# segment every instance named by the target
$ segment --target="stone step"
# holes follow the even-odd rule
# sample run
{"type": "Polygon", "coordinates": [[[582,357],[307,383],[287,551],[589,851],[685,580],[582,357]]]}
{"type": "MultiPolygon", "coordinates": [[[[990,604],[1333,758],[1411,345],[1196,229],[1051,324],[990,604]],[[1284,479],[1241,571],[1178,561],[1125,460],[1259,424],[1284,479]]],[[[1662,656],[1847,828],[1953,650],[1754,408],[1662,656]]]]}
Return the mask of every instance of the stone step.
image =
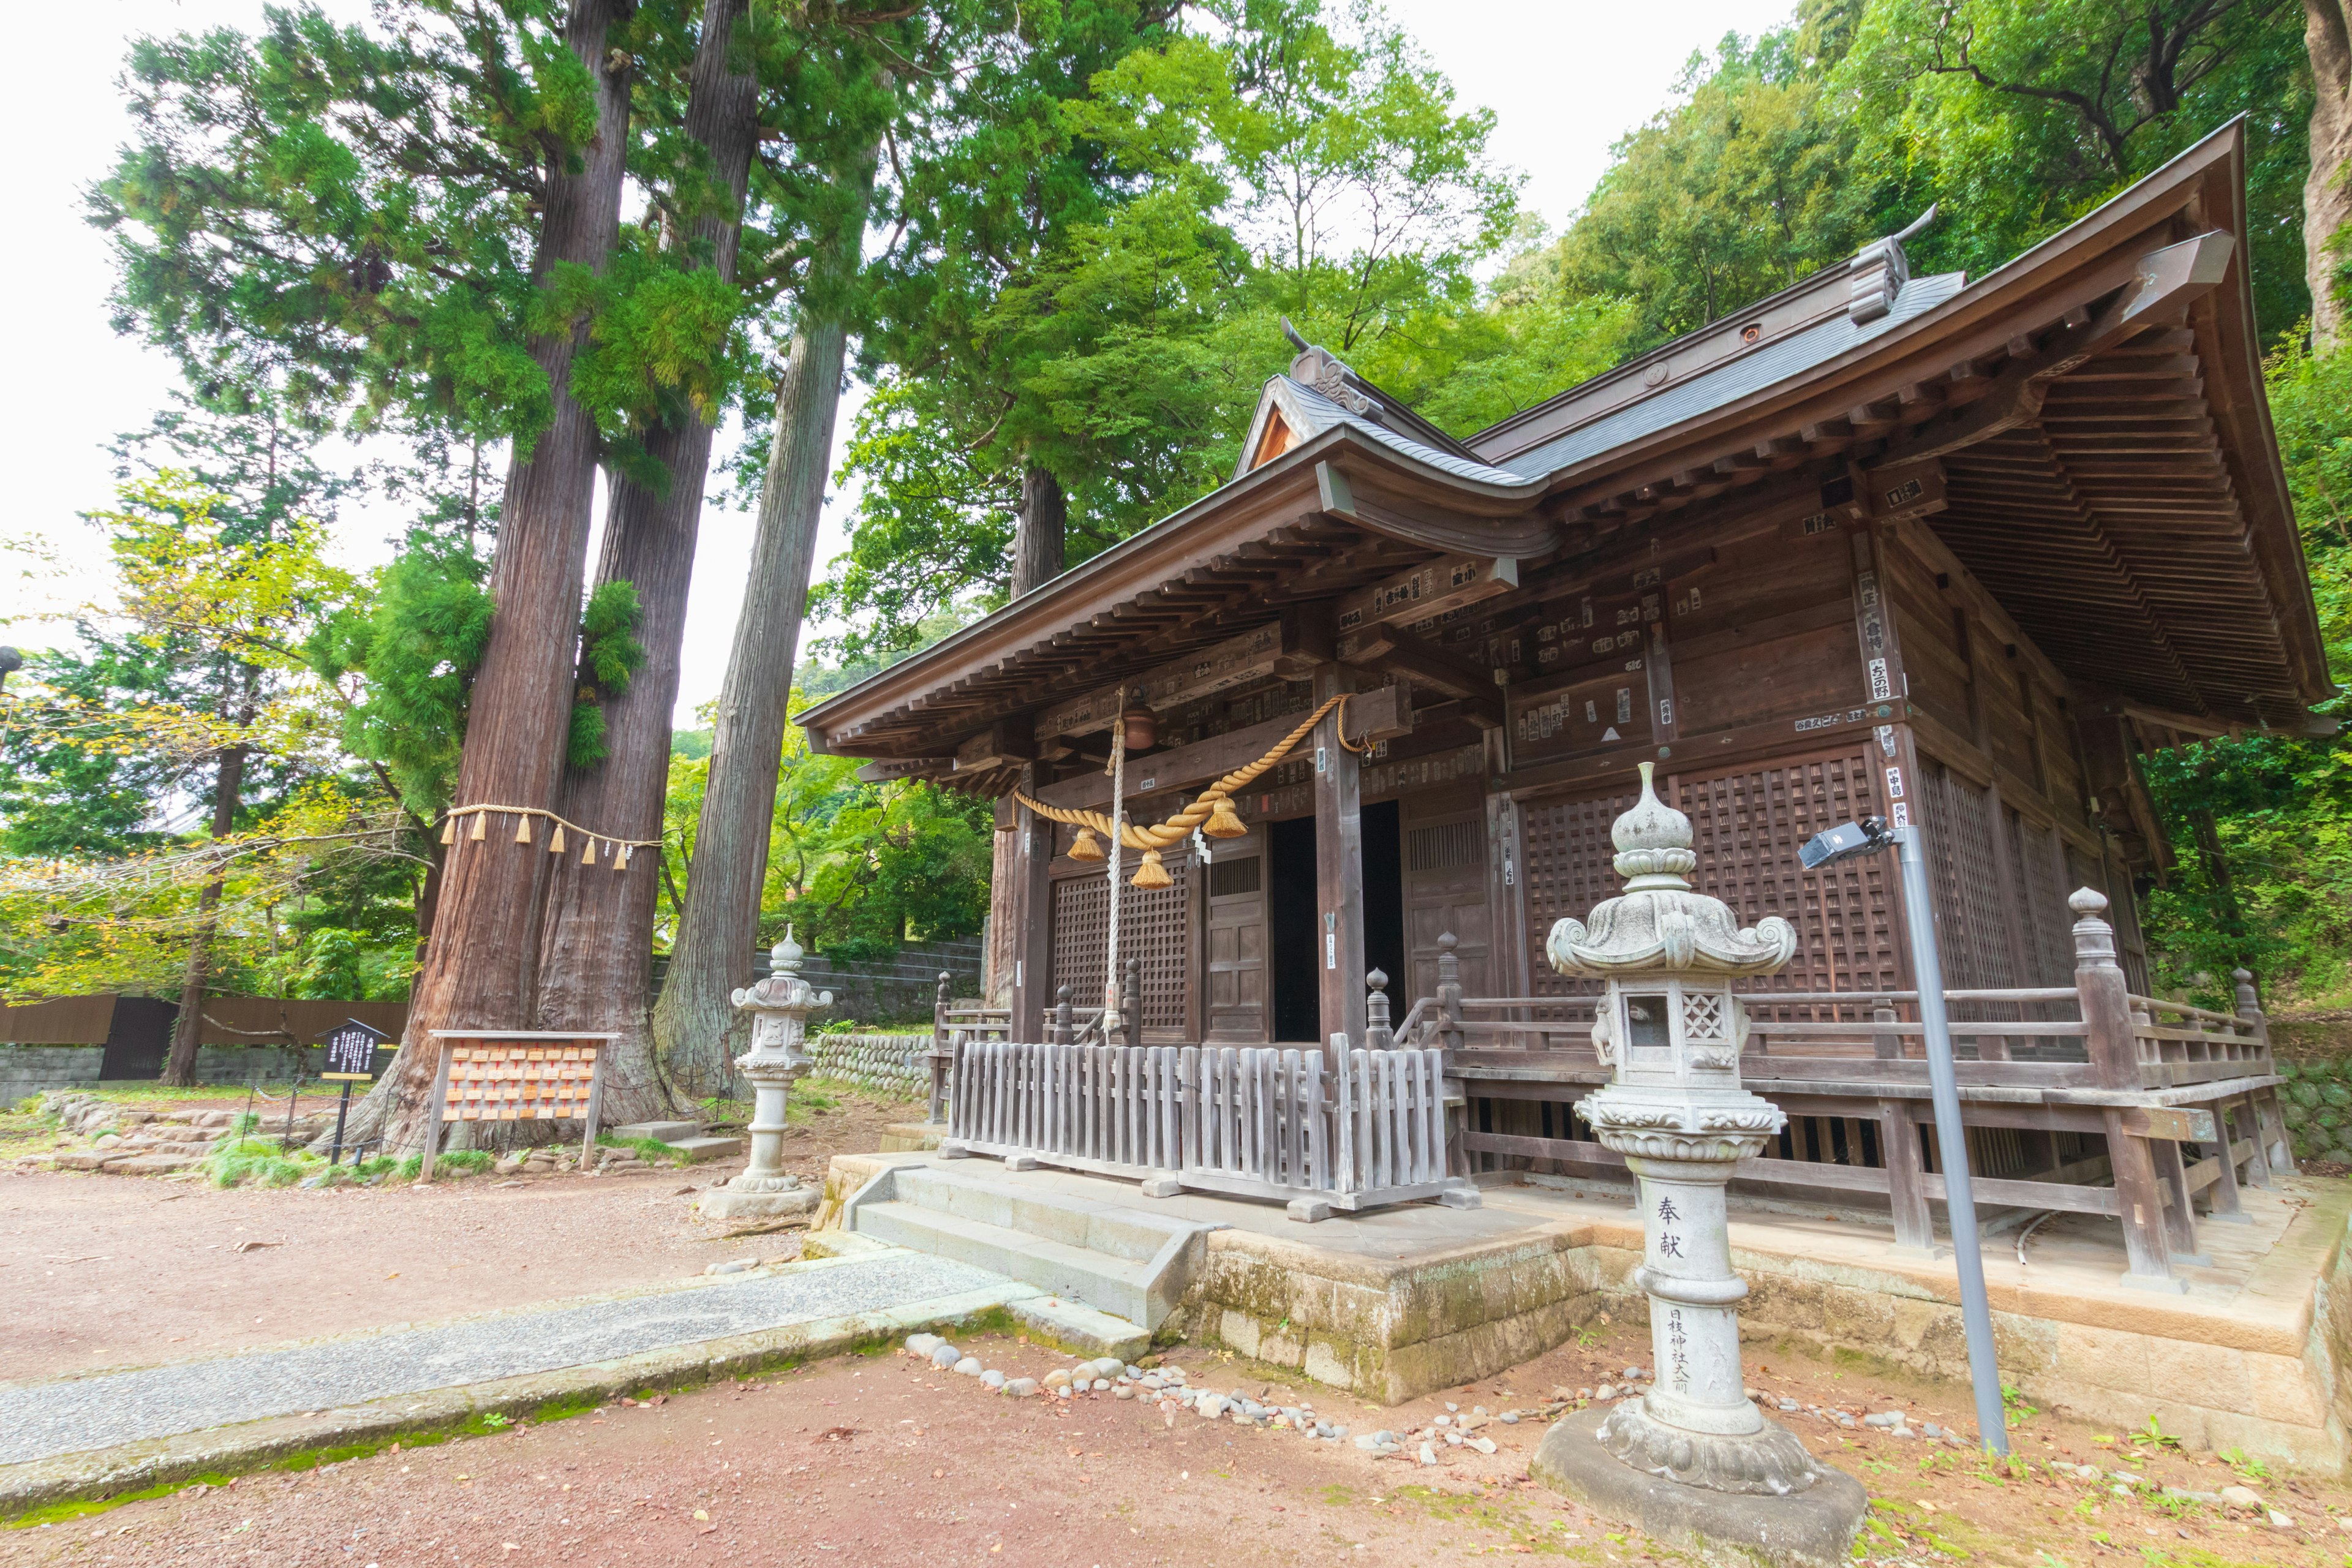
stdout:
{"type": "Polygon", "coordinates": [[[663,1140],[680,1152],[688,1163],[697,1163],[730,1158],[741,1154],[745,1141],[738,1136],[689,1136],[663,1140]]]}
{"type": "Polygon", "coordinates": [[[1150,1266],[911,1203],[887,1202],[862,1205],[856,1215],[856,1232],[897,1246],[981,1268],[1136,1323],[1153,1327],[1150,1266]]]}
{"type": "Polygon", "coordinates": [[[623,1139],[650,1139],[672,1144],[700,1135],[701,1126],[698,1122],[683,1121],[637,1122],[613,1127],[607,1130],[614,1136],[623,1139]]]}
{"type": "Polygon", "coordinates": [[[983,1175],[916,1165],[898,1168],[894,1197],[955,1216],[1013,1230],[1129,1261],[1148,1262],[1158,1257],[1172,1238],[1198,1227],[1144,1211],[1125,1209],[1094,1200],[1075,1200],[1045,1188],[989,1180],[983,1175]]]}
{"type": "Polygon", "coordinates": [[[1073,1354],[1090,1357],[1111,1356],[1130,1363],[1150,1352],[1152,1336],[1134,1322],[1061,1298],[1048,1296],[1012,1301],[1005,1310],[1029,1331],[1032,1338],[1073,1354]]]}

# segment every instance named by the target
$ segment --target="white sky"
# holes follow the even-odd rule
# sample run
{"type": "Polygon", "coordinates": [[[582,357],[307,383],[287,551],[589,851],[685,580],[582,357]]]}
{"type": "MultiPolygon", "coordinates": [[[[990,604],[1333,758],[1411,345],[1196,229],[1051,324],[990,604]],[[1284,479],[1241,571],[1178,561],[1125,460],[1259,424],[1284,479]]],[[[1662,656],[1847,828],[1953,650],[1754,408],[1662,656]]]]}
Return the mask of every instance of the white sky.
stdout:
{"type": "MultiPolygon", "coordinates": [[[[105,445],[115,433],[143,426],[174,384],[167,361],[111,332],[104,306],[111,272],[102,237],[82,222],[80,191],[106,172],[129,129],[115,83],[128,39],[140,34],[257,22],[262,0],[80,0],[73,5],[26,5],[15,23],[16,58],[30,64],[0,103],[0,143],[17,148],[4,193],[16,238],[0,252],[0,297],[10,303],[11,368],[0,384],[0,426],[12,437],[11,508],[0,541],[33,539],[51,550],[63,570],[47,578],[26,579],[12,558],[0,580],[0,640],[30,647],[62,641],[67,633],[36,616],[103,593],[103,544],[77,513],[109,502],[113,480],[105,445]]],[[[1794,0],[1666,0],[1634,7],[1538,0],[1388,0],[1389,10],[1454,80],[1462,102],[1495,110],[1498,158],[1528,174],[1527,203],[1557,229],[1605,168],[1610,142],[1659,109],[1688,55],[1734,29],[1749,34],[1784,19],[1794,0]]],[[[703,519],[678,711],[681,723],[719,691],[749,557],[752,521],[746,512],[709,509],[703,519]]],[[[341,553],[353,566],[383,560],[400,518],[347,507],[338,532],[341,553]]],[[[828,506],[819,559],[839,551],[846,507],[835,497],[828,506]]],[[[358,0],[329,0],[333,11],[359,13],[358,0]]]]}

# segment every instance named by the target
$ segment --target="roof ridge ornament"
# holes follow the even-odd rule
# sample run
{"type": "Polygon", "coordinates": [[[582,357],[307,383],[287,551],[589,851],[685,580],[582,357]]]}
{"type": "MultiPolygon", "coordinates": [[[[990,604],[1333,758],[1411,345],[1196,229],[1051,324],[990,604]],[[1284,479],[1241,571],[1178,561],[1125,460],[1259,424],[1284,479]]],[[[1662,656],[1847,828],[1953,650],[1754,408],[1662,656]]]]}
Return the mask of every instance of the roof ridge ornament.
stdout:
{"type": "Polygon", "coordinates": [[[1289,377],[1353,414],[1370,416],[1381,413],[1381,405],[1351,383],[1351,369],[1328,351],[1307,342],[1285,314],[1280,321],[1285,336],[1301,351],[1289,365],[1289,377]]]}
{"type": "Polygon", "coordinates": [[[1849,266],[1849,319],[1858,325],[1885,317],[1911,275],[1904,243],[1923,232],[1937,216],[1940,203],[1934,203],[1902,230],[1869,242],[1857,252],[1849,266]]]}

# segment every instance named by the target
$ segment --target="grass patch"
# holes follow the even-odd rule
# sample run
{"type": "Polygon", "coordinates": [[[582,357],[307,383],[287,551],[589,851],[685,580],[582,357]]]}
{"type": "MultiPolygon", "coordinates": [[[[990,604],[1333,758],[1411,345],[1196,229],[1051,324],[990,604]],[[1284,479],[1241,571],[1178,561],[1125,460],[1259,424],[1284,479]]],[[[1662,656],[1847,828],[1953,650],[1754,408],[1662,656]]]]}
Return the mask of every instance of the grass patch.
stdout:
{"type": "Polygon", "coordinates": [[[215,1186],[226,1188],[247,1183],[261,1187],[284,1187],[324,1167],[324,1161],[305,1153],[284,1153],[275,1141],[260,1138],[240,1137],[223,1140],[206,1155],[201,1168],[215,1186]]]}
{"type": "MultiPolygon", "coordinates": [[[[677,1163],[683,1162],[683,1153],[675,1146],[655,1138],[621,1138],[607,1132],[600,1131],[597,1141],[599,1147],[633,1150],[648,1163],[677,1163]]],[[[455,1156],[443,1156],[444,1161],[455,1156]]]]}

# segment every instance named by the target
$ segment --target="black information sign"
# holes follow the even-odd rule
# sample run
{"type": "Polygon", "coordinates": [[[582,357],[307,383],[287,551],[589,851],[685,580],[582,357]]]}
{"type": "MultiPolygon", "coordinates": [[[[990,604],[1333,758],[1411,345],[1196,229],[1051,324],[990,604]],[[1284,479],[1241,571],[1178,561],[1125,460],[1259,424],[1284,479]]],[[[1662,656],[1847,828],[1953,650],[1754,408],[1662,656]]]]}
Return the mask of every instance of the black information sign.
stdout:
{"type": "Polygon", "coordinates": [[[380,1043],[392,1039],[388,1034],[356,1020],[348,1020],[324,1036],[321,1040],[326,1051],[325,1078],[365,1080],[372,1078],[375,1052],[380,1043]]]}
{"type": "Polygon", "coordinates": [[[348,1019],[320,1038],[326,1054],[326,1070],[320,1074],[321,1079],[342,1081],[331,1165],[340,1163],[352,1087],[354,1082],[371,1081],[377,1046],[392,1039],[391,1035],[354,1019],[348,1019]]]}

